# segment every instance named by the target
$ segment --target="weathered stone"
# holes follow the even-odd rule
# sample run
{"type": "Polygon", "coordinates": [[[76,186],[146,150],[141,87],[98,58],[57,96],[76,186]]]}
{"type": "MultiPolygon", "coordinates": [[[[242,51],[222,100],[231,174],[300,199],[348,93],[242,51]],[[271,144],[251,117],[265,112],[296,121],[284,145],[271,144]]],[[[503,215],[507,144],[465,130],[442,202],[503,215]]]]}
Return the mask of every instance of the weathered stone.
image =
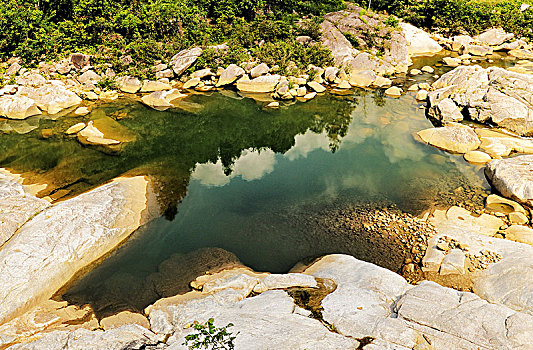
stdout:
{"type": "Polygon", "coordinates": [[[163,82],[155,81],[145,80],[140,91],[141,92],[149,92],[160,91],[169,90],[171,89],[171,85],[163,82]]]}
{"type": "Polygon", "coordinates": [[[350,89],[352,86],[347,81],[343,80],[335,87],[338,89],[350,89]]]}
{"type": "Polygon", "coordinates": [[[268,275],[261,280],[252,290],[256,293],[262,293],[268,290],[279,289],[284,289],[292,287],[309,287],[316,288],[317,284],[316,280],[311,276],[303,274],[293,273],[287,274],[274,274],[268,275]]]}
{"type": "Polygon", "coordinates": [[[514,212],[509,213],[509,220],[512,224],[519,225],[524,225],[528,223],[529,221],[528,217],[524,214],[516,211],[514,212]]]}
{"type": "Polygon", "coordinates": [[[448,253],[444,258],[440,267],[439,273],[442,275],[457,274],[465,274],[465,263],[466,257],[464,253],[463,253],[461,249],[451,249],[448,253]]]}
{"type": "Polygon", "coordinates": [[[32,99],[25,96],[9,95],[0,96],[0,116],[2,116],[11,119],[25,119],[31,116],[41,114],[41,112],[37,106],[36,102],[32,99]]]}
{"type": "Polygon", "coordinates": [[[216,85],[218,87],[228,85],[233,83],[239,78],[244,75],[245,75],[245,70],[242,68],[234,64],[231,64],[222,72],[216,85]]]}
{"type": "Polygon", "coordinates": [[[198,58],[198,57],[202,55],[203,51],[201,48],[197,47],[195,48],[183,50],[178,53],[171,58],[170,63],[175,74],[179,76],[186,70],[194,64],[198,58]]]}
{"type": "Polygon", "coordinates": [[[116,84],[119,89],[123,92],[130,93],[137,93],[141,88],[142,84],[138,78],[130,76],[122,76],[116,79],[116,84]]]}
{"type": "Polygon", "coordinates": [[[396,86],[394,86],[385,90],[385,95],[392,97],[400,97],[402,93],[403,92],[401,88],[396,86]]]}
{"type": "Polygon", "coordinates": [[[516,202],[502,197],[495,194],[490,194],[486,199],[486,210],[492,212],[496,212],[501,213],[506,215],[512,212],[519,212],[527,215],[527,212],[523,206],[516,202]]]}
{"type": "Polygon", "coordinates": [[[38,87],[43,86],[47,82],[45,78],[40,74],[34,73],[33,73],[26,75],[17,77],[16,82],[19,86],[20,85],[27,87],[38,87]]]}
{"type": "Polygon", "coordinates": [[[91,56],[80,53],[73,53],[70,58],[70,62],[78,69],[82,69],[90,64],[90,57],[91,56]]]}
{"type": "Polygon", "coordinates": [[[492,46],[497,46],[502,44],[505,42],[510,40],[514,38],[514,34],[505,32],[502,28],[493,28],[488,30],[487,30],[480,34],[477,38],[477,40],[484,44],[492,46]]]}
{"type": "Polygon", "coordinates": [[[237,83],[237,89],[241,91],[245,92],[266,93],[275,91],[276,87],[280,80],[280,75],[267,75],[265,76],[260,76],[256,78],[249,80],[239,80],[237,83]]]}
{"type": "Polygon", "coordinates": [[[133,325],[133,324],[141,326],[149,330],[150,326],[147,318],[139,313],[135,313],[128,311],[122,311],[122,312],[104,318],[100,321],[100,325],[105,331],[112,329],[128,325],[133,325]]]}
{"type": "Polygon", "coordinates": [[[98,82],[103,78],[92,70],[89,70],[77,77],[78,82],[82,83],[80,84],[93,83],[93,84],[98,82]]]}
{"type": "Polygon", "coordinates": [[[505,237],[506,239],[531,245],[533,245],[533,229],[522,225],[516,224],[512,225],[504,231],[505,237]]]}
{"type": "Polygon", "coordinates": [[[1,284],[0,297],[4,302],[0,306],[0,323],[4,322],[29,308],[50,297],[81,269],[85,267],[113,249],[141,225],[153,217],[155,207],[149,203],[148,193],[149,189],[148,181],[143,177],[117,179],[96,189],[55,205],[38,214],[20,228],[17,234],[3,246],[0,252],[0,280],[1,284]]]}
{"type": "Polygon", "coordinates": [[[360,71],[355,73],[351,73],[349,76],[349,81],[352,86],[359,87],[367,87],[371,85],[376,79],[377,78],[376,74],[372,71],[371,70],[367,70],[365,71],[360,71]]]}
{"type": "Polygon", "coordinates": [[[378,88],[381,88],[389,86],[392,84],[392,80],[388,78],[386,78],[382,76],[377,76],[371,85],[378,88]]]}
{"type": "Polygon", "coordinates": [[[443,48],[424,31],[410,24],[401,21],[400,26],[407,41],[408,45],[408,50],[409,54],[415,56],[419,55],[423,55],[434,54],[440,52],[443,48]]]}
{"type": "Polygon", "coordinates": [[[421,90],[419,90],[416,95],[416,99],[419,101],[423,101],[427,100],[428,95],[428,91],[423,89],[421,90]]]}
{"type": "Polygon", "coordinates": [[[8,76],[11,76],[16,74],[22,67],[18,62],[13,62],[7,70],[5,74],[8,76]]]}
{"type": "Polygon", "coordinates": [[[23,87],[19,87],[17,95],[28,97],[35,101],[38,107],[49,114],[55,114],[62,110],[78,105],[82,102],[81,98],[73,92],[60,85],[54,85],[48,84],[39,88],[23,87]]]}
{"type": "Polygon", "coordinates": [[[519,59],[533,59],[533,51],[525,49],[513,49],[515,50],[511,50],[507,53],[511,56],[515,57],[519,59]]]}
{"type": "Polygon", "coordinates": [[[321,93],[325,91],[327,89],[316,81],[311,81],[306,84],[314,91],[318,93],[321,93]]]}
{"type": "Polygon", "coordinates": [[[426,129],[419,132],[417,134],[423,141],[433,146],[455,153],[465,153],[477,149],[481,143],[473,129],[469,127],[454,123],[450,123],[449,125],[442,127],[426,129]]]}
{"type": "Polygon", "coordinates": [[[493,52],[492,48],[491,48],[487,46],[470,44],[465,46],[461,49],[461,53],[465,54],[469,54],[475,56],[484,56],[492,54],[493,52]]]}
{"type": "Polygon", "coordinates": [[[516,157],[500,160],[494,160],[489,163],[485,169],[485,173],[493,186],[504,196],[512,198],[533,207],[533,155],[524,155],[516,157]]]}
{"type": "Polygon", "coordinates": [[[451,67],[457,67],[461,64],[461,60],[456,58],[448,57],[444,57],[443,60],[444,64],[451,67]]]}
{"type": "Polygon", "coordinates": [[[173,78],[174,76],[174,74],[172,70],[170,69],[166,69],[155,73],[156,79],[170,78],[173,78]]]}
{"type": "Polygon", "coordinates": [[[172,89],[167,91],[157,91],[142,97],[141,100],[143,103],[153,108],[168,108],[174,106],[170,103],[175,99],[186,97],[187,95],[181,93],[176,89],[172,89]]]}
{"type": "Polygon", "coordinates": [[[9,173],[0,168],[0,246],[10,239],[21,226],[30,218],[50,205],[47,201],[37,198],[29,193],[17,180],[17,178],[9,173]]]}
{"type": "Polygon", "coordinates": [[[256,78],[262,75],[268,74],[270,70],[270,69],[267,64],[263,63],[260,64],[251,69],[250,74],[251,78],[256,78]]]}
{"type": "Polygon", "coordinates": [[[78,107],[74,112],[75,115],[77,115],[81,116],[86,115],[90,113],[90,110],[86,107],[78,107]]]}
{"type": "Polygon", "coordinates": [[[157,345],[162,339],[144,327],[134,324],[131,324],[120,327],[111,329],[106,331],[96,330],[92,331],[81,328],[72,332],[62,331],[56,331],[44,334],[41,338],[25,344],[17,344],[9,348],[13,350],[21,349],[34,350],[47,349],[51,350],[70,349],[74,350],[119,349],[140,349],[146,346],[157,345]]]}
{"type": "Polygon", "coordinates": [[[460,110],[453,100],[449,98],[445,98],[438,102],[436,105],[431,107],[429,111],[430,116],[431,116],[442,123],[454,122],[463,120],[463,116],[460,110]]]}
{"type": "Polygon", "coordinates": [[[428,73],[434,73],[434,68],[433,68],[430,66],[425,66],[421,68],[421,71],[428,73]]]}

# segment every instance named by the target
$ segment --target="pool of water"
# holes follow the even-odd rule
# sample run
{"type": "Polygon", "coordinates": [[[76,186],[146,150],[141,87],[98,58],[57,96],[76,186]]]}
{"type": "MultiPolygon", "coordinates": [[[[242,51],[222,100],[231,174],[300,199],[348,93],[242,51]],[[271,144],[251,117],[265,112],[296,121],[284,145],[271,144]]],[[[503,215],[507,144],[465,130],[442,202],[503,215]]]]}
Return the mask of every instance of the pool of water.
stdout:
{"type": "MultiPolygon", "coordinates": [[[[120,175],[149,175],[154,181],[163,215],[138,230],[129,241],[67,291],[62,297],[74,303],[91,303],[95,309],[102,311],[120,308],[139,310],[161,297],[185,291],[191,279],[221,264],[239,261],[259,271],[286,272],[299,261],[315,258],[328,253],[347,253],[395,270],[401,263],[401,257],[388,257],[381,251],[370,254],[369,242],[359,242],[356,236],[340,234],[324,225],[336,209],[351,208],[356,212],[361,205],[395,206],[401,210],[416,215],[431,207],[446,204],[446,195],[456,193],[457,188],[469,191],[485,191],[489,189],[479,168],[467,164],[462,159],[417,142],[412,134],[431,125],[411,92],[398,99],[384,97],[382,90],[368,91],[359,89],[348,96],[322,95],[309,102],[286,103],[278,110],[264,109],[265,104],[229,91],[191,95],[175,109],[161,112],[153,110],[134,100],[126,99],[94,106],[94,111],[86,117],[75,117],[68,113],[60,118],[38,117],[23,122],[3,121],[0,125],[0,166],[22,174],[30,181],[50,184],[38,194],[60,200],[77,194],[120,175]],[[132,140],[119,153],[111,153],[80,145],[74,138],[65,136],[62,132],[74,123],[102,118],[119,131],[132,135],[132,140]],[[165,286],[173,279],[182,281],[180,286],[165,286]],[[43,129],[52,129],[52,137],[43,138],[43,129]]],[[[426,82],[430,75],[415,78],[426,82]]],[[[428,64],[423,59],[417,65],[428,64]]]]}

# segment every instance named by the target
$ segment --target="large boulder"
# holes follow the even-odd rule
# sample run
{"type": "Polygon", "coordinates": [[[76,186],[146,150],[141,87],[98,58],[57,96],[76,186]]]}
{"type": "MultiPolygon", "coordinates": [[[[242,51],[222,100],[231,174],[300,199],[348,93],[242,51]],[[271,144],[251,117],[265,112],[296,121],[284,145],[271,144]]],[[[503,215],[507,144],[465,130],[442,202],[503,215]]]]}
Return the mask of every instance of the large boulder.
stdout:
{"type": "Polygon", "coordinates": [[[32,99],[25,96],[9,95],[0,96],[0,116],[5,117],[11,119],[25,119],[31,116],[41,114],[41,112],[37,106],[36,102],[32,99]]]}
{"type": "Polygon", "coordinates": [[[171,102],[176,99],[185,97],[188,95],[182,94],[178,89],[172,89],[165,91],[157,91],[142,97],[141,100],[144,104],[156,109],[164,109],[169,108],[173,106],[171,102]]]}
{"type": "Polygon", "coordinates": [[[265,75],[249,80],[239,80],[237,83],[237,89],[241,91],[246,92],[266,93],[275,91],[276,87],[281,79],[280,75],[265,75]]]}
{"type": "Polygon", "coordinates": [[[198,57],[202,55],[203,51],[200,47],[195,47],[195,48],[183,50],[178,53],[171,58],[170,64],[175,74],[179,76],[195,63],[198,57]]]}
{"type": "Polygon", "coordinates": [[[218,87],[228,85],[233,83],[239,78],[245,74],[245,70],[237,65],[235,64],[230,64],[221,74],[218,81],[216,85],[218,87]]]}
{"type": "Polygon", "coordinates": [[[533,155],[524,155],[500,160],[494,160],[489,163],[485,169],[485,173],[493,186],[503,195],[514,199],[520,202],[533,207],[533,155]]]}
{"type": "Polygon", "coordinates": [[[444,123],[458,121],[464,120],[461,111],[453,101],[453,100],[449,98],[445,98],[439,102],[434,106],[431,107],[428,113],[439,122],[444,123]]]}
{"type": "Polygon", "coordinates": [[[330,50],[335,60],[336,65],[349,68],[351,72],[371,69],[380,74],[391,74],[395,71],[394,67],[398,65],[407,65],[409,61],[408,45],[406,39],[399,29],[387,25],[386,16],[372,15],[360,7],[348,4],[347,9],[326,14],[320,27],[322,44],[330,50]],[[368,36],[372,36],[373,42],[368,41],[368,36]],[[370,52],[360,52],[361,48],[370,52]]]}
{"type": "Polygon", "coordinates": [[[437,53],[443,50],[443,49],[436,41],[431,38],[429,34],[422,30],[408,23],[402,22],[400,25],[406,40],[408,44],[408,50],[409,54],[413,56],[422,55],[429,55],[437,53]]]}
{"type": "Polygon", "coordinates": [[[493,28],[488,30],[487,30],[480,34],[477,38],[477,40],[484,44],[492,46],[497,46],[502,44],[505,42],[510,40],[514,38],[514,34],[505,32],[502,28],[493,28]]]}
{"type": "Polygon", "coordinates": [[[473,129],[467,126],[455,123],[451,123],[443,127],[425,129],[417,133],[417,134],[424,142],[441,149],[454,153],[458,153],[462,154],[477,149],[481,143],[473,129]]]}
{"type": "Polygon", "coordinates": [[[49,114],[55,114],[62,110],[75,106],[81,103],[82,99],[75,93],[67,89],[65,86],[61,85],[48,84],[38,88],[26,87],[19,87],[16,96],[25,96],[34,100],[38,107],[49,114]]]}
{"type": "Polygon", "coordinates": [[[102,78],[100,75],[91,70],[89,70],[78,76],[77,80],[82,84],[94,84],[99,82],[102,78]]]}
{"type": "Polygon", "coordinates": [[[77,69],[81,69],[89,65],[90,65],[90,57],[91,56],[80,53],[73,53],[70,58],[70,63],[72,63],[77,69]]]}
{"type": "Polygon", "coordinates": [[[124,92],[129,93],[136,93],[141,89],[142,85],[141,81],[138,78],[130,76],[123,76],[116,79],[116,84],[119,89],[124,92]]]}
{"type": "Polygon", "coordinates": [[[50,297],[61,287],[81,270],[111,251],[140,226],[152,218],[157,211],[157,204],[151,203],[149,183],[145,177],[117,178],[110,183],[50,207],[39,213],[21,227],[18,231],[0,250],[0,299],[4,302],[0,303],[0,324],[5,322],[50,297]]]}
{"type": "Polygon", "coordinates": [[[533,135],[533,76],[528,74],[522,74],[496,67],[485,69],[478,66],[461,66],[441,76],[433,85],[434,91],[429,93],[430,109],[435,107],[440,101],[446,98],[452,99],[459,108],[466,111],[469,118],[478,122],[495,124],[521,135],[533,135]]]}

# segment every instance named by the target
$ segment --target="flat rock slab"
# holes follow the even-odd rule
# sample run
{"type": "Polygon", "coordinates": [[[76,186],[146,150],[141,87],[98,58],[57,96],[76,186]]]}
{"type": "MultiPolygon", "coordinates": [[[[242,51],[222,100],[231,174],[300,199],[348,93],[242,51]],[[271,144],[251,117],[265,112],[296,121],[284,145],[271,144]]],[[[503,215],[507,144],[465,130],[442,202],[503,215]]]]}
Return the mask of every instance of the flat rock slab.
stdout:
{"type": "Polygon", "coordinates": [[[533,155],[523,155],[517,157],[500,160],[494,160],[489,163],[485,169],[485,173],[493,186],[503,195],[506,197],[512,198],[526,205],[533,206],[533,155]]]}
{"type": "Polygon", "coordinates": [[[15,177],[5,171],[0,171],[0,247],[14,235],[17,230],[30,218],[50,205],[47,201],[40,199],[28,193],[15,177]]]}
{"type": "Polygon", "coordinates": [[[142,224],[151,218],[151,210],[155,210],[149,202],[149,183],[144,177],[118,178],[110,183],[48,208],[38,214],[20,228],[18,232],[0,250],[0,310],[0,324],[51,296],[75,275],[78,271],[112,250],[142,224]]]}
{"type": "Polygon", "coordinates": [[[462,154],[477,149],[481,143],[481,142],[472,128],[458,124],[449,124],[449,125],[442,127],[426,129],[419,132],[417,134],[424,142],[444,150],[455,153],[460,153],[462,154]]]}

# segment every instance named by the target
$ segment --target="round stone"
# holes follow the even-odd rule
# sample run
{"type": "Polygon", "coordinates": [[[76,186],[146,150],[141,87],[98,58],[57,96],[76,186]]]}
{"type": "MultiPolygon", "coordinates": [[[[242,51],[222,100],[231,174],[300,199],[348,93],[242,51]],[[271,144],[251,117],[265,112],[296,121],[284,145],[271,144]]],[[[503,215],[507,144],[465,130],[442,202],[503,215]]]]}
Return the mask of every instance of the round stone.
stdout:
{"type": "Polygon", "coordinates": [[[471,163],[480,164],[485,164],[492,160],[491,156],[484,152],[480,151],[470,151],[464,154],[464,159],[471,163]]]}

